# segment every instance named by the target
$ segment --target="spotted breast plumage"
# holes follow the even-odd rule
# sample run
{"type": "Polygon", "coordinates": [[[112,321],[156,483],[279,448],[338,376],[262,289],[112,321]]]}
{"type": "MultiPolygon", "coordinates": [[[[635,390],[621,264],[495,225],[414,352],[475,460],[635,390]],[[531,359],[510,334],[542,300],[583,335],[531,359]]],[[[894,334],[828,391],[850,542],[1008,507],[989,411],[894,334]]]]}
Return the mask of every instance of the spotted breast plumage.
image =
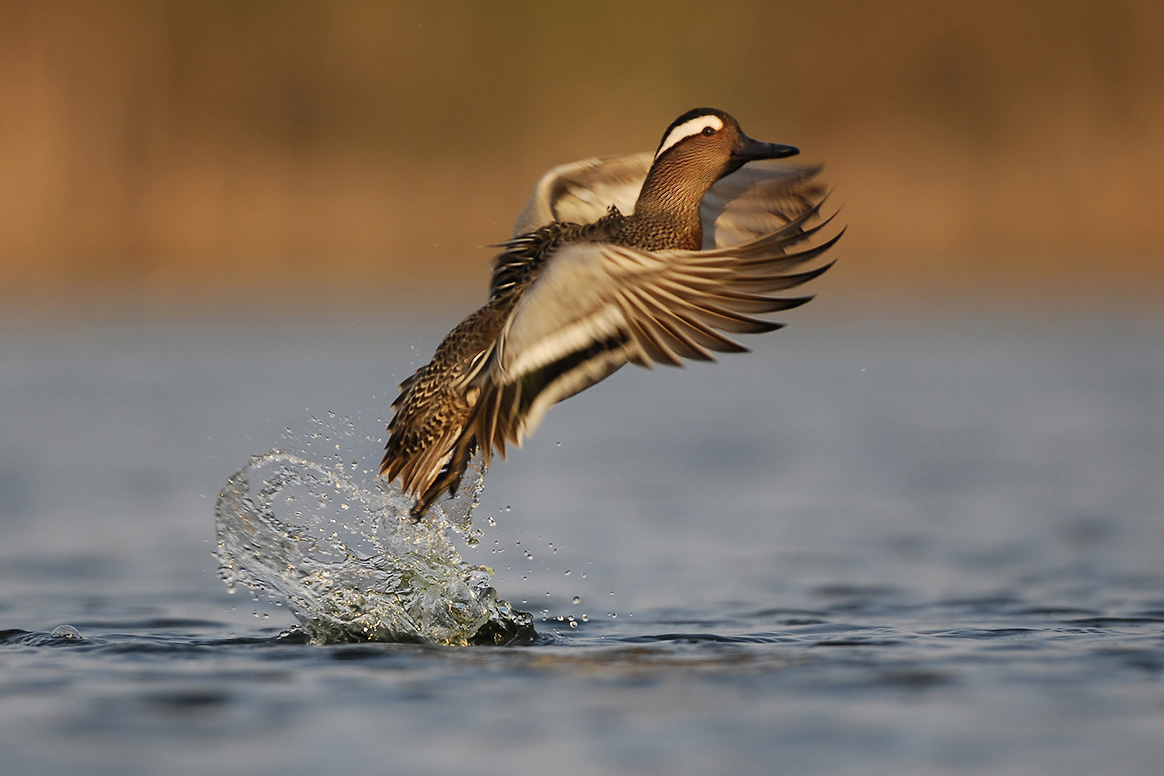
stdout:
{"type": "Polygon", "coordinates": [[[756,316],[800,306],[811,298],[771,296],[819,277],[832,262],[807,270],[800,268],[833,248],[844,229],[823,240],[821,230],[832,220],[819,217],[826,189],[816,179],[818,169],[771,161],[799,154],[796,147],[757,141],[745,135],[732,115],[703,107],[683,114],[668,127],[655,153],[586,160],[554,168],[539,181],[518,220],[514,236],[494,260],[489,301],[451,331],[428,362],[400,385],[380,473],[416,499],[411,516],[419,520],[442,493],[454,494],[471,458],[479,451],[485,463],[535,430],[550,406],[597,383],[627,363],[681,365],[684,359],[713,360],[712,351],[745,352],[729,334],[772,331],[783,325],[756,316]]]}

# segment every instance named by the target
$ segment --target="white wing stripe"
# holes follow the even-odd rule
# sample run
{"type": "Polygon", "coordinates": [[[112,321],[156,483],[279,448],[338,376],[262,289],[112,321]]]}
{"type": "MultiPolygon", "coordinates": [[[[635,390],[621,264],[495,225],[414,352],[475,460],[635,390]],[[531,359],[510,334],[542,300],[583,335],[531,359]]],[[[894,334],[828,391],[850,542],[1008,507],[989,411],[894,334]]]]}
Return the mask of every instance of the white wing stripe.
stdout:
{"type": "Polygon", "coordinates": [[[622,312],[614,305],[607,305],[596,310],[590,315],[553,331],[518,354],[512,364],[506,365],[506,371],[511,375],[526,374],[568,355],[625,330],[626,320],[622,312]]]}

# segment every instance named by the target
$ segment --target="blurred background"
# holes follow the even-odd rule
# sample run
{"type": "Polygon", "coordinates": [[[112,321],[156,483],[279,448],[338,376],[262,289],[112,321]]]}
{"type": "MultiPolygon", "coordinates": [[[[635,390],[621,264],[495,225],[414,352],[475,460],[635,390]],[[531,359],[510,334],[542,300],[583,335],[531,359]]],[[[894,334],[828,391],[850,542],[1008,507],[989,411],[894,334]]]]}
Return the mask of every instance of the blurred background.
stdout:
{"type": "Polygon", "coordinates": [[[0,2],[0,298],[6,317],[95,310],[216,311],[313,301],[376,312],[443,298],[465,308],[484,296],[491,245],[505,238],[536,177],[555,164],[594,155],[651,149],[674,116],[699,104],[726,108],[755,137],[799,145],[806,161],[822,162],[850,228],[837,269],[819,284],[842,307],[1001,303],[1027,308],[1089,303],[1152,310],[1164,288],[1164,47],[1164,5],[1153,2],[780,2],[552,3],[119,1],[92,2],[14,1],[0,2]]]}

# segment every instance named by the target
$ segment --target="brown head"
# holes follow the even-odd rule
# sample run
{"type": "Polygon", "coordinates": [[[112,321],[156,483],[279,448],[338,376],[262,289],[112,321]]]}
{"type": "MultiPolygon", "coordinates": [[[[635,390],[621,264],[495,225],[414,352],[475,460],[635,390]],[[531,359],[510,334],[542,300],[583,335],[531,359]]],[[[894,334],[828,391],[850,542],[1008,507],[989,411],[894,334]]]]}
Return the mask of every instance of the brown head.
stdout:
{"type": "MultiPolygon", "coordinates": [[[[697,108],[684,113],[672,122],[663,135],[635,207],[635,216],[642,218],[691,220],[693,214],[697,226],[700,201],[709,189],[721,178],[737,170],[748,161],[788,157],[800,153],[795,146],[757,141],[747,136],[733,117],[722,111],[709,108],[697,108]]],[[[697,247],[701,238],[690,236],[685,242],[693,240],[697,247]]]]}

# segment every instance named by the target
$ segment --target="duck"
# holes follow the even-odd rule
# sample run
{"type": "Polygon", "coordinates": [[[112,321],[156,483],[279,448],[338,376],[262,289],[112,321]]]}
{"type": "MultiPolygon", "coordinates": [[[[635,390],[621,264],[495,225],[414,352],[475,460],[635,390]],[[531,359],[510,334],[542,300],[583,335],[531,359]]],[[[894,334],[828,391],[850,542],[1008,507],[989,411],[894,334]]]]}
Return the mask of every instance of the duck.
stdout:
{"type": "Polygon", "coordinates": [[[555,167],[540,178],[517,220],[513,234],[493,260],[489,299],[445,336],[430,361],[400,383],[379,474],[414,501],[409,517],[420,521],[443,493],[454,497],[471,459],[480,454],[483,467],[536,430],[550,407],[598,383],[628,363],[651,369],[656,364],[682,366],[686,360],[714,361],[713,352],[745,352],[747,348],[728,335],[774,331],[784,325],[758,316],[799,307],[813,296],[779,297],[772,293],[804,285],[831,268],[835,259],[809,270],[802,267],[832,250],[845,229],[825,238],[822,230],[833,221],[820,215],[828,191],[817,179],[820,167],[795,167],[779,161],[800,154],[796,146],[758,141],[745,134],[734,116],[715,108],[695,108],[682,114],[669,124],[654,152],[589,159],[555,167]]]}

